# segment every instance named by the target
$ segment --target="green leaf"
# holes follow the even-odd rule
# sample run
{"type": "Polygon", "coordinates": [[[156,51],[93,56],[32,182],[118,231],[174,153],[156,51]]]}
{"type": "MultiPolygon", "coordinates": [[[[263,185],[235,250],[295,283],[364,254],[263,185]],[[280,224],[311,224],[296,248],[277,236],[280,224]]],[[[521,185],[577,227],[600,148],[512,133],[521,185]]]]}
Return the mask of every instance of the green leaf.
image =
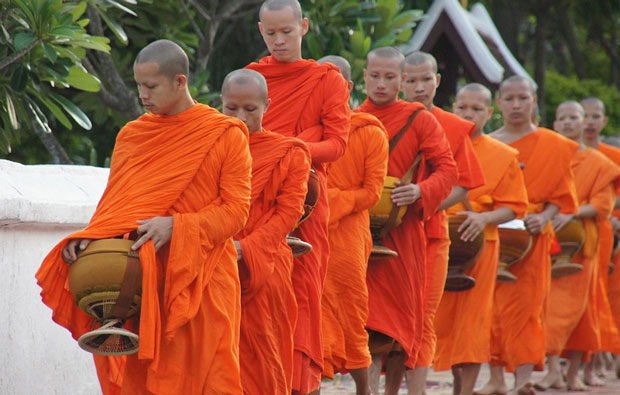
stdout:
{"type": "Polygon", "coordinates": [[[47,97],[47,95],[43,94],[38,91],[29,92],[32,94],[45,105],[59,122],[65,127],[70,130],[71,130],[73,126],[70,121],[58,106],[47,97]]]}
{"type": "Polygon", "coordinates": [[[89,155],[89,165],[93,166],[97,166],[97,153],[93,146],[91,147],[89,155]]]}
{"type": "Polygon", "coordinates": [[[90,120],[86,114],[78,107],[72,102],[63,96],[54,92],[50,92],[51,98],[55,101],[75,120],[78,125],[84,129],[89,130],[92,128],[92,124],[90,120]]]}
{"type": "Polygon", "coordinates": [[[85,71],[78,66],[74,66],[69,69],[69,75],[64,79],[68,84],[77,89],[89,92],[98,92],[100,89],[100,83],[99,79],[85,71]]]}
{"type": "Polygon", "coordinates": [[[310,54],[313,59],[318,59],[322,56],[322,52],[321,45],[315,33],[308,33],[306,36],[306,43],[308,47],[310,54]]]}
{"type": "Polygon", "coordinates": [[[75,22],[83,15],[86,10],[88,5],[87,1],[83,1],[79,3],[74,7],[73,7],[70,13],[72,16],[72,21],[75,22]]]}
{"type": "Polygon", "coordinates": [[[31,121],[33,120],[47,133],[51,133],[51,130],[44,115],[38,106],[30,99],[27,104],[30,109],[30,115],[34,117],[31,121]]]}
{"type": "Polygon", "coordinates": [[[93,40],[72,40],[70,43],[79,47],[96,50],[108,53],[110,49],[109,46],[103,45],[93,40]]]}
{"type": "Polygon", "coordinates": [[[8,113],[11,126],[14,128],[12,129],[18,130],[19,128],[19,123],[17,117],[17,116],[13,102],[10,95],[9,96],[9,92],[5,91],[6,96],[7,108],[8,113]]]}
{"type": "Polygon", "coordinates": [[[43,43],[42,44],[43,50],[46,56],[50,61],[52,64],[56,62],[58,55],[57,51],[53,48],[53,46],[43,43]]]}
{"type": "Polygon", "coordinates": [[[128,13],[135,17],[138,15],[132,10],[113,0],[107,0],[107,2],[113,6],[126,12],[127,13],[128,13]]]}
{"type": "Polygon", "coordinates": [[[123,45],[128,45],[128,38],[126,33],[122,27],[118,22],[111,18],[105,13],[100,13],[101,17],[116,37],[120,40],[123,45]]]}
{"type": "Polygon", "coordinates": [[[28,71],[26,67],[22,65],[15,70],[11,79],[11,87],[14,91],[19,92],[23,91],[25,89],[28,79],[28,71]]]}
{"type": "Polygon", "coordinates": [[[36,37],[30,32],[21,32],[17,34],[16,34],[13,40],[13,43],[15,47],[15,50],[18,51],[29,46],[31,43],[35,41],[36,37]]]}

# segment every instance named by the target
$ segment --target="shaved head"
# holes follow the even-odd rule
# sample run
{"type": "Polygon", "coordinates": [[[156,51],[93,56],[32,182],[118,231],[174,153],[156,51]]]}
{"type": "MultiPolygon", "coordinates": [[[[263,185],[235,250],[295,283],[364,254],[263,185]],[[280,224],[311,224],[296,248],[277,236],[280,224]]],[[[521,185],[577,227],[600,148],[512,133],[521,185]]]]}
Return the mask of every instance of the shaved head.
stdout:
{"type": "Polygon", "coordinates": [[[398,50],[393,47],[387,46],[385,47],[381,47],[371,50],[368,54],[366,59],[367,65],[371,57],[389,58],[398,59],[400,60],[401,72],[404,71],[405,62],[405,58],[403,54],[398,50]]]}
{"type": "Polygon", "coordinates": [[[485,100],[485,104],[488,106],[492,106],[492,94],[490,90],[485,86],[481,84],[477,83],[469,83],[461,88],[457,93],[456,97],[457,101],[459,96],[460,95],[465,92],[470,92],[479,93],[483,95],[485,100]]]}
{"type": "Polygon", "coordinates": [[[351,67],[348,61],[344,58],[340,56],[329,55],[322,58],[317,61],[319,63],[330,63],[334,65],[339,68],[341,73],[346,81],[351,81],[351,67]]]}
{"type": "Polygon", "coordinates": [[[533,83],[531,79],[518,75],[514,75],[510,77],[509,77],[502,81],[499,87],[499,96],[501,97],[503,89],[506,85],[514,83],[526,83],[533,97],[534,96],[536,95],[536,91],[533,83]]]}
{"type": "Polygon", "coordinates": [[[579,102],[571,100],[570,100],[562,102],[560,105],[559,104],[556,110],[556,118],[558,113],[561,109],[562,109],[566,107],[576,107],[578,111],[581,115],[583,117],[585,117],[585,112],[582,105],[579,102]]]}
{"type": "Polygon", "coordinates": [[[436,61],[435,57],[428,53],[419,51],[416,51],[406,56],[405,60],[407,64],[414,65],[414,66],[421,65],[427,63],[431,64],[435,73],[439,72],[438,71],[437,61],[436,61]]]}
{"type": "Polygon", "coordinates": [[[135,60],[134,64],[155,63],[159,65],[159,73],[167,77],[171,80],[176,76],[180,74],[188,77],[189,73],[189,60],[184,50],[177,44],[169,40],[157,40],[144,47],[138,54],[135,60]]]}
{"type": "Polygon", "coordinates": [[[222,95],[225,95],[229,84],[244,85],[254,84],[261,98],[267,101],[268,92],[267,83],[262,74],[250,69],[239,69],[229,73],[225,78],[222,85],[222,95]]]}
{"type": "Polygon", "coordinates": [[[593,97],[588,97],[584,99],[580,102],[582,106],[595,105],[596,105],[600,106],[603,112],[603,116],[605,113],[605,105],[603,101],[596,97],[591,96],[593,97]]]}
{"type": "Polygon", "coordinates": [[[299,1],[295,0],[265,0],[261,6],[259,12],[259,19],[262,20],[262,16],[265,11],[278,11],[283,9],[287,7],[291,7],[295,18],[301,20],[303,17],[302,10],[299,1]]]}

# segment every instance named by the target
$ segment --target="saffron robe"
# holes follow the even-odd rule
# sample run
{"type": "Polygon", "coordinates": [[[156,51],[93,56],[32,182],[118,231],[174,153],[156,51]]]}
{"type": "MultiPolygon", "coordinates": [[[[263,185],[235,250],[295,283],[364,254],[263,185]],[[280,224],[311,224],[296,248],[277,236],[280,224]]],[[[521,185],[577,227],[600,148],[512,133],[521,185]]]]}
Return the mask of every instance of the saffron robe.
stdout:
{"type": "Polygon", "coordinates": [[[296,137],[306,142],[312,157],[312,165],[320,179],[320,197],[311,216],[298,227],[294,235],[314,246],[311,252],[294,260],[293,281],[298,308],[298,319],[294,336],[295,350],[303,354],[296,357],[293,388],[303,393],[311,392],[320,388],[320,374],[323,365],[321,323],[321,298],[329,254],[329,247],[327,235],[329,210],[327,200],[325,164],[339,159],[344,153],[350,125],[349,93],[347,85],[338,68],[328,63],[319,64],[312,60],[302,60],[292,63],[282,63],[270,56],[246,67],[259,72],[266,78],[270,97],[272,101],[263,121],[263,126],[267,129],[287,136],[296,137]],[[311,378],[306,379],[306,369],[301,366],[312,366],[311,378]]]}
{"type": "MultiPolygon", "coordinates": [[[[435,319],[435,329],[437,333],[437,345],[433,363],[433,370],[447,370],[456,365],[466,363],[484,363],[489,362],[492,314],[492,305],[499,259],[499,235],[497,225],[488,224],[484,229],[485,243],[479,257],[470,271],[466,273],[476,279],[476,284],[472,289],[461,292],[447,292],[443,294],[435,319]]],[[[523,175],[518,163],[518,151],[486,135],[482,135],[472,140],[475,152],[484,172],[485,185],[468,191],[468,199],[476,212],[492,211],[502,207],[509,207],[520,219],[524,215],[528,205],[527,195],[523,175]]],[[[468,210],[460,203],[448,209],[449,215],[468,210]]]]}
{"type": "Polygon", "coordinates": [[[377,106],[367,99],[356,111],[366,112],[376,116],[386,127],[389,137],[393,138],[405,125],[409,117],[416,111],[421,110],[407,131],[390,154],[388,164],[388,176],[401,178],[411,166],[418,152],[422,152],[423,160],[412,181],[420,186],[422,197],[417,201],[408,207],[401,224],[390,232],[384,240],[384,245],[398,252],[399,257],[369,263],[367,274],[367,282],[369,295],[369,316],[366,328],[380,332],[396,340],[407,354],[408,358],[406,365],[411,368],[415,367],[410,357],[417,355],[421,342],[423,323],[426,270],[425,258],[426,242],[422,221],[429,219],[441,202],[448,196],[458,177],[457,170],[446,137],[435,117],[419,103],[410,103],[399,100],[388,105],[377,106]]]}
{"type": "MultiPolygon", "coordinates": [[[[610,274],[606,270],[602,275],[606,278],[607,294],[608,300],[615,327],[611,323],[608,316],[603,318],[606,324],[606,333],[603,338],[606,344],[605,348],[610,350],[615,349],[616,345],[613,339],[618,336],[617,329],[620,328],[620,270],[615,270],[610,274]]],[[[602,153],[619,167],[620,165],[620,149],[614,146],[608,144],[600,143],[596,149],[602,153]]],[[[620,253],[612,257],[615,268],[620,267],[620,253]]],[[[620,209],[615,209],[612,215],[617,218],[620,218],[620,209]]],[[[607,232],[607,237],[606,243],[613,243],[613,233],[610,237],[607,232]]],[[[615,190],[615,196],[620,196],[620,189],[615,190]]],[[[607,254],[604,250],[600,252],[607,254]]],[[[605,265],[601,261],[600,265],[605,265]]],[[[609,232],[609,227],[606,231],[609,232]]]]}
{"type": "MultiPolygon", "coordinates": [[[[443,294],[447,275],[450,242],[448,232],[448,218],[444,210],[434,214],[425,224],[425,231],[427,239],[427,284],[425,298],[424,324],[421,347],[416,360],[416,366],[430,367],[435,352],[437,337],[434,326],[435,314],[443,294]]],[[[470,190],[484,185],[485,177],[473,147],[470,137],[475,125],[471,122],[463,119],[434,105],[432,112],[442,127],[450,144],[454,159],[457,165],[459,177],[456,185],[470,190]]]]}
{"type": "Polygon", "coordinates": [[[580,206],[590,204],[596,209],[597,217],[582,219],[586,235],[583,247],[573,258],[572,262],[583,264],[583,271],[570,276],[552,279],[546,314],[547,324],[547,354],[560,355],[563,349],[568,345],[571,349],[580,350],[585,346],[587,350],[596,350],[597,347],[587,349],[587,344],[594,345],[598,344],[598,320],[592,318],[592,313],[586,310],[586,306],[596,307],[596,289],[598,282],[598,272],[599,236],[598,221],[607,218],[610,214],[613,206],[612,195],[615,185],[620,177],[620,170],[601,154],[591,149],[584,149],[576,153],[570,163],[574,175],[578,199],[580,206]]]}
{"type": "MultiPolygon", "coordinates": [[[[241,391],[238,355],[240,313],[240,289],[233,236],[243,227],[249,212],[251,163],[247,129],[241,121],[223,115],[206,105],[196,104],[189,109],[174,116],[146,114],[126,125],[118,135],[114,152],[107,186],[88,227],[65,238],[46,257],[36,275],[43,302],[52,309],[54,321],[68,329],[75,339],[90,330],[93,319],[78,308],[68,288],[68,265],[62,261],[61,252],[69,240],[85,238],[96,239],[109,238],[136,230],[138,220],[161,216],[173,216],[174,222],[171,240],[156,253],[152,241],[148,241],[139,250],[142,272],[142,298],[139,322],[139,353],[128,356],[122,377],[116,376],[117,383],[101,383],[104,390],[122,385],[121,393],[135,394],[154,393],[237,393],[241,391]]],[[[120,366],[118,357],[108,363],[106,357],[98,356],[99,378],[109,379],[116,377],[111,373],[120,366]]]]}
{"type": "MultiPolygon", "coordinates": [[[[543,369],[545,354],[545,321],[544,310],[550,284],[550,249],[553,232],[552,226],[549,222],[540,234],[534,235],[530,252],[520,261],[509,268],[519,279],[514,283],[497,283],[493,303],[494,315],[492,325],[491,363],[495,365],[503,365],[510,371],[523,364],[535,364],[537,369],[543,369]]],[[[572,158],[579,146],[575,143],[548,129],[538,128],[537,130],[509,144],[519,151],[519,162],[526,164],[523,170],[529,201],[528,214],[541,212],[546,202],[560,206],[561,213],[575,213],[578,207],[572,172],[570,166],[572,158]]]]}
{"type": "Polygon", "coordinates": [[[329,176],[327,182],[330,212],[329,231],[330,255],[322,300],[324,356],[325,360],[323,377],[333,378],[336,372],[370,367],[371,359],[368,346],[368,334],[365,329],[368,313],[368,292],[366,282],[366,271],[372,247],[368,210],[376,205],[381,195],[387,170],[388,154],[388,134],[381,122],[372,115],[364,113],[351,113],[351,128],[347,148],[343,157],[329,165],[329,176]]]}
{"type": "Polygon", "coordinates": [[[297,316],[297,306],[291,279],[293,260],[291,250],[286,241],[286,236],[296,225],[303,212],[303,206],[307,190],[307,181],[310,169],[310,154],[303,141],[267,131],[250,133],[250,150],[252,157],[252,188],[250,214],[245,227],[234,237],[241,242],[242,259],[239,263],[241,286],[241,326],[240,349],[241,380],[244,394],[291,393],[293,371],[293,337],[297,316]]]}

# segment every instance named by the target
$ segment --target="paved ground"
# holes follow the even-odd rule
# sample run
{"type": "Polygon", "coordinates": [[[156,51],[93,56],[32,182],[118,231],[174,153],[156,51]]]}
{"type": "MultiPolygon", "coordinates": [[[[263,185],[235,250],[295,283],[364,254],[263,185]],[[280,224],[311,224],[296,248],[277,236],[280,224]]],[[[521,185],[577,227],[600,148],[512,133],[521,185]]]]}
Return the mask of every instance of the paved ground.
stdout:
{"type": "MultiPolygon", "coordinates": [[[[435,372],[431,371],[427,381],[427,395],[452,395],[452,376],[450,372],[435,372]]],[[[321,394],[325,395],[346,394],[355,394],[355,387],[350,375],[337,376],[333,381],[324,381],[321,390],[321,394]]],[[[620,379],[615,378],[615,375],[611,372],[607,372],[606,386],[597,388],[589,387],[588,391],[581,392],[578,394],[614,395],[620,395],[620,379]]],[[[483,366],[479,375],[476,388],[481,387],[487,380],[489,376],[489,371],[487,366],[483,366]]],[[[556,390],[550,389],[544,392],[536,392],[542,394],[564,395],[569,394],[574,395],[578,393],[564,390],[556,390]]],[[[544,376],[544,372],[534,372],[534,381],[538,381],[544,376]]],[[[507,374],[506,377],[509,387],[513,386],[513,376],[507,374]]],[[[406,388],[404,382],[399,394],[407,394],[406,388]]]]}

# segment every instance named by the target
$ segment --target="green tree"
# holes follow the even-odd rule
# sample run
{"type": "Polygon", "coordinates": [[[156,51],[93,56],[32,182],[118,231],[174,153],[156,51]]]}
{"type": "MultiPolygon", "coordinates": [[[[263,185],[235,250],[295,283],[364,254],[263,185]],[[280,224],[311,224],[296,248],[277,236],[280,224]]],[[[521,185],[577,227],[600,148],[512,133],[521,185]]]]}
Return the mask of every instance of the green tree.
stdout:
{"type": "Polygon", "coordinates": [[[81,63],[88,49],[105,52],[110,50],[107,37],[89,35],[84,28],[90,22],[83,16],[87,6],[86,1],[67,2],[60,0],[0,0],[0,27],[4,34],[0,35],[0,99],[4,111],[0,112],[0,150],[5,153],[10,152],[12,142],[19,142],[25,131],[36,134],[52,157],[53,163],[71,163],[69,157],[52,132],[59,124],[70,131],[76,123],[82,129],[89,129],[93,126],[87,115],[72,101],[67,92],[71,89],[92,92],[99,91],[100,81],[85,70],[81,63]]]}

